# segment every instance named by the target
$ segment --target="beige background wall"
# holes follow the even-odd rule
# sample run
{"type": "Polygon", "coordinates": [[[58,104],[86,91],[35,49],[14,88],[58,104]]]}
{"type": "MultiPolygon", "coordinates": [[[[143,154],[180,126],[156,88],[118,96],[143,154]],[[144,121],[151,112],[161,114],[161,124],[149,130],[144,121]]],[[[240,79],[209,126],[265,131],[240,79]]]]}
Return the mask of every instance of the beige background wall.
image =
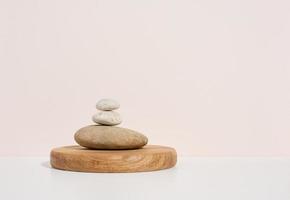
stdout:
{"type": "Polygon", "coordinates": [[[144,132],[149,138],[150,143],[175,146],[181,155],[290,155],[290,3],[286,0],[269,1],[261,0],[154,0],[150,1],[130,0],[0,0],[0,145],[0,155],[47,155],[52,147],[74,143],[73,134],[78,128],[91,123],[91,116],[95,111],[95,104],[98,99],[105,97],[117,98],[121,103],[121,113],[124,119],[123,126],[144,132]]]}

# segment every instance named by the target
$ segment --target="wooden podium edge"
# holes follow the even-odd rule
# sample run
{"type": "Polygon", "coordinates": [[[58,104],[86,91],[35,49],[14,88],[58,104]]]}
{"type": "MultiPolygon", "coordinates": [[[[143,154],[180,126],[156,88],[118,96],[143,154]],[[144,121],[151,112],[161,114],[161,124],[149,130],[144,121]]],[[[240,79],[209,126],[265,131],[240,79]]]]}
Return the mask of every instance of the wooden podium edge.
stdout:
{"type": "Polygon", "coordinates": [[[177,162],[177,154],[174,148],[164,146],[154,145],[147,145],[140,149],[130,150],[94,150],[88,149],[78,146],[66,146],[52,149],[50,155],[50,162],[52,167],[58,169],[71,171],[84,172],[109,173],[119,173],[142,172],[161,170],[171,168],[175,166],[177,162]]]}

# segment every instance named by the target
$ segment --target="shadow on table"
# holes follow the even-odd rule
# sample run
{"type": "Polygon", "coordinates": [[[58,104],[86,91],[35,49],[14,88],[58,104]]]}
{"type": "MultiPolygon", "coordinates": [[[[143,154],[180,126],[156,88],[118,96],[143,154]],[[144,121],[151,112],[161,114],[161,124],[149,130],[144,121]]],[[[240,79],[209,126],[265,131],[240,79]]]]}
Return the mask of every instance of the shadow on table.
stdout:
{"type": "Polygon", "coordinates": [[[47,162],[42,162],[41,165],[43,167],[52,169],[50,168],[52,168],[49,161],[45,161],[47,162]]]}

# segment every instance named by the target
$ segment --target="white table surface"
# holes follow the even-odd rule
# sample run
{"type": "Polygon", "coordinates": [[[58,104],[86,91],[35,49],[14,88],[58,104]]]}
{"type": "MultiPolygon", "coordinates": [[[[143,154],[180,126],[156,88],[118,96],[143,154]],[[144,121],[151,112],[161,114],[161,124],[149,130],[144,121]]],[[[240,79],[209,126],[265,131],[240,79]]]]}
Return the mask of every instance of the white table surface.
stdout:
{"type": "Polygon", "coordinates": [[[154,172],[136,173],[120,173],[116,174],[98,173],[82,173],[57,170],[50,168],[48,158],[26,158],[0,158],[0,199],[6,200],[13,199],[45,200],[66,199],[70,200],[79,199],[85,200],[100,199],[116,199],[120,200],[125,199],[130,199],[134,200],[139,199],[180,199],[209,200],[290,200],[290,158],[226,158],[196,157],[186,157],[180,158],[176,167],[172,169],[154,172]]]}

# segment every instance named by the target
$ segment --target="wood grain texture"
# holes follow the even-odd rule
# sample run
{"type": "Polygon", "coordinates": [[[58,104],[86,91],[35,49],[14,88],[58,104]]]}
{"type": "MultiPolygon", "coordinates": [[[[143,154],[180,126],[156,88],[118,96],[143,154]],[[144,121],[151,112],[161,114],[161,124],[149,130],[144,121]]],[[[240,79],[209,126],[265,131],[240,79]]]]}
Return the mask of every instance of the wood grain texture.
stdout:
{"type": "Polygon", "coordinates": [[[154,145],[148,145],[140,149],[130,150],[92,150],[88,149],[78,146],[68,146],[52,149],[50,156],[50,162],[52,167],[59,169],[72,171],[87,172],[107,172],[111,173],[118,172],[139,172],[152,171],[170,168],[176,165],[177,159],[177,155],[175,149],[169,147],[154,145]]]}

